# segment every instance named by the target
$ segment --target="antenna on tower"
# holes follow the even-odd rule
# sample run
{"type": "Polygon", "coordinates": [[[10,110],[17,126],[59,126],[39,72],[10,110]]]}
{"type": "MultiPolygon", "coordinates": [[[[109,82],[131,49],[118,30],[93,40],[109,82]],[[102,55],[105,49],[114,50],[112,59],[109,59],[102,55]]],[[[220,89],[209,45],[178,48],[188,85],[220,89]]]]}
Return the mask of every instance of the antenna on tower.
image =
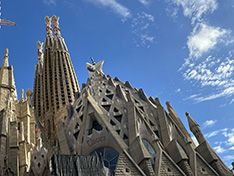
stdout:
{"type": "MultiPolygon", "coordinates": [[[[0,25],[14,25],[17,26],[16,23],[9,20],[7,20],[1,19],[1,11],[0,12],[0,25]]],[[[1,2],[0,0],[0,6],[1,4],[1,2]]],[[[1,6],[0,7],[0,11],[1,10],[1,6]]],[[[0,27],[1,29],[1,26],[0,27]]]]}

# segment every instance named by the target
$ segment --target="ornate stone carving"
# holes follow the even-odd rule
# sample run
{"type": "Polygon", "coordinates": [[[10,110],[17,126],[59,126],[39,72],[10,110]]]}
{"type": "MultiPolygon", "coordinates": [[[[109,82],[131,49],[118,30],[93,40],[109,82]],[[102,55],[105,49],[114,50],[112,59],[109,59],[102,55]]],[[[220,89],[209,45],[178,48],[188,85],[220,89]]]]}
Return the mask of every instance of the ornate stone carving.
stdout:
{"type": "Polygon", "coordinates": [[[50,19],[47,15],[45,18],[46,28],[47,34],[52,34],[51,21],[51,17],[50,19]]]}

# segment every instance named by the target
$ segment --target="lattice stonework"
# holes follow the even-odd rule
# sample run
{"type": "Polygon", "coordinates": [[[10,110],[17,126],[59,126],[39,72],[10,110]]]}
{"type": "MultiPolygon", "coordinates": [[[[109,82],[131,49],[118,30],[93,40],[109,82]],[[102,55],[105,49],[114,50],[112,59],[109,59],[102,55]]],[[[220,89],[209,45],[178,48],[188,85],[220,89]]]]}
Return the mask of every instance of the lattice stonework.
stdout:
{"type": "Polygon", "coordinates": [[[67,134],[69,139],[69,141],[72,147],[73,147],[72,150],[74,150],[77,143],[78,145],[79,141],[78,138],[80,133],[81,127],[83,123],[83,119],[84,105],[82,97],[80,97],[77,104],[72,108],[73,113],[71,117],[70,121],[67,128],[68,132],[67,134]]]}
{"type": "Polygon", "coordinates": [[[148,123],[155,134],[159,137],[159,133],[158,131],[159,127],[156,125],[158,124],[155,118],[157,115],[152,110],[149,105],[145,101],[140,98],[139,91],[132,88],[127,87],[126,85],[120,82],[122,90],[123,90],[125,94],[129,94],[130,91],[132,96],[133,97],[131,97],[135,106],[136,110],[140,115],[143,118],[139,121],[145,120],[144,121],[148,122],[148,123]]]}
{"type": "Polygon", "coordinates": [[[94,97],[98,104],[109,119],[109,123],[112,125],[115,130],[126,143],[128,143],[128,121],[127,116],[126,103],[122,100],[116,95],[116,87],[108,83],[108,79],[102,78],[100,77],[102,76],[96,76],[92,83],[94,97]]]}

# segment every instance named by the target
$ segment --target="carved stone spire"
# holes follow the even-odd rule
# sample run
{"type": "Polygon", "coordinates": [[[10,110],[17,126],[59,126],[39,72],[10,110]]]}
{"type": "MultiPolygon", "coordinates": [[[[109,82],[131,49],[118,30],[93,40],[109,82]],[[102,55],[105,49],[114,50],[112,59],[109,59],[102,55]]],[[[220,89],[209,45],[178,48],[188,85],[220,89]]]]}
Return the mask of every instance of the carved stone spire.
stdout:
{"type": "MultiPolygon", "coordinates": [[[[11,66],[9,66],[8,58],[8,54],[9,52],[7,48],[5,49],[5,53],[3,57],[4,58],[3,60],[2,67],[0,67],[0,105],[2,100],[2,102],[8,102],[6,101],[8,98],[8,94],[12,94],[11,95],[15,100],[17,97],[15,84],[13,72],[13,67],[11,66]],[[2,92],[1,91],[1,90],[5,92],[4,93],[2,92]]],[[[0,106],[0,111],[1,109],[1,104],[0,106]]]]}
{"type": "MultiPolygon", "coordinates": [[[[43,64],[44,56],[42,50],[43,46],[43,42],[38,41],[37,43],[37,47],[38,59],[37,63],[35,67],[35,74],[34,83],[33,98],[33,102],[36,113],[39,119],[41,120],[42,110],[43,112],[42,103],[43,87],[43,76],[42,78],[43,70],[43,64]]],[[[48,36],[46,39],[47,42],[51,40],[47,40],[48,39],[52,37],[48,36]]],[[[31,101],[31,98],[27,99],[31,101]]]]}
{"type": "MultiPolygon", "coordinates": [[[[47,35],[45,39],[44,50],[44,55],[42,55],[42,43],[38,42],[38,63],[43,63],[41,66],[42,67],[41,72],[36,71],[35,75],[33,97],[34,105],[36,113],[38,118],[44,125],[51,145],[55,145],[55,141],[57,133],[57,122],[64,119],[58,119],[66,115],[66,106],[74,102],[75,96],[75,92],[79,92],[79,86],[72,63],[70,57],[70,56],[64,41],[60,33],[59,22],[59,17],[54,16],[50,18],[47,16],[45,20],[47,28],[47,35]],[[49,35],[52,34],[50,25],[52,20],[54,31],[54,35],[49,35]],[[63,111],[64,115],[61,114],[63,111]],[[43,60],[43,62],[40,61],[43,60]]],[[[38,64],[37,64],[35,69],[38,69],[38,64]]]]}
{"type": "Polygon", "coordinates": [[[38,55],[38,60],[43,60],[43,54],[42,50],[43,46],[43,42],[37,41],[38,55]]]}
{"type": "Polygon", "coordinates": [[[54,14],[52,17],[52,21],[54,29],[54,34],[57,36],[61,36],[60,29],[58,25],[59,25],[59,21],[58,23],[60,17],[56,17],[54,14]]]}
{"type": "Polygon", "coordinates": [[[52,35],[52,31],[51,22],[51,17],[50,19],[47,15],[45,18],[46,27],[47,35],[52,35]]]}
{"type": "Polygon", "coordinates": [[[7,47],[5,50],[5,54],[3,58],[4,58],[2,65],[2,68],[7,67],[9,66],[8,59],[8,55],[9,51],[7,47]]]}
{"type": "Polygon", "coordinates": [[[185,113],[185,114],[187,117],[189,125],[189,127],[191,131],[194,135],[199,143],[200,144],[205,141],[206,141],[206,140],[201,131],[199,124],[190,116],[188,112],[185,113]]]}

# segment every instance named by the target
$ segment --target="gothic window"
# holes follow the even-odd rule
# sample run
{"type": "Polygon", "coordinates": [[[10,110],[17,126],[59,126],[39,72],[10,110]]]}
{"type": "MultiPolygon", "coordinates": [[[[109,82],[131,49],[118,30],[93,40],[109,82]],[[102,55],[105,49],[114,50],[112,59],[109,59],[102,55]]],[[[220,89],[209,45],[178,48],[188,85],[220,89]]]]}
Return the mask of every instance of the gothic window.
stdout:
{"type": "Polygon", "coordinates": [[[98,156],[102,158],[105,166],[105,167],[109,168],[113,173],[115,171],[116,165],[118,160],[119,154],[115,149],[108,147],[102,147],[104,148],[100,148],[94,151],[91,155],[94,156],[98,156]]]}
{"type": "Polygon", "coordinates": [[[156,156],[156,151],[155,150],[152,146],[147,140],[143,139],[142,140],[142,141],[147,150],[151,156],[151,164],[154,169],[156,156]]]}

